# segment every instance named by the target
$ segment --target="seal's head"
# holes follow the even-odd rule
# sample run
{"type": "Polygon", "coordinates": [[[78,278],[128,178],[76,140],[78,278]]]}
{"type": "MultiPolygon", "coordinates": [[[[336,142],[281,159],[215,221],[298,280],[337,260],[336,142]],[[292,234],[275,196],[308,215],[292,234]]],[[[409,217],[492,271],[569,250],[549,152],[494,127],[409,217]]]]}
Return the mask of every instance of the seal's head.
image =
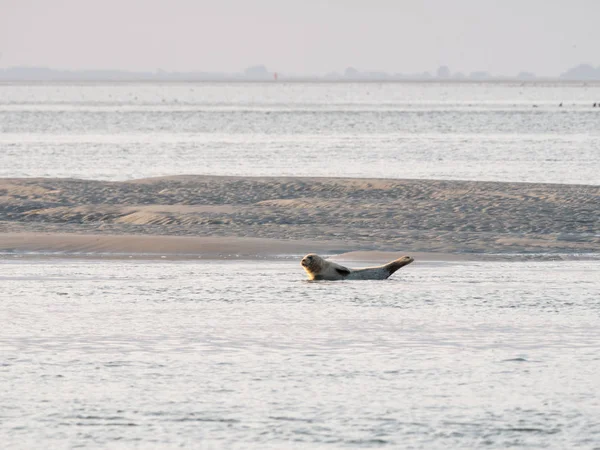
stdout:
{"type": "Polygon", "coordinates": [[[305,271],[310,274],[314,274],[318,273],[322,270],[324,261],[321,257],[315,254],[308,254],[301,260],[301,264],[305,271]]]}

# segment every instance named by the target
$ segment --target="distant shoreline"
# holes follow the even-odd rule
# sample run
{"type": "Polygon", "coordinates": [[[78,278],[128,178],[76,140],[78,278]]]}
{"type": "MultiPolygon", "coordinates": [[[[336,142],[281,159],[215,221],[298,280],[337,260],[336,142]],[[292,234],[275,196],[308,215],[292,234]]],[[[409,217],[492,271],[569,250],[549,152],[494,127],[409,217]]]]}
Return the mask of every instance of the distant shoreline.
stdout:
{"type": "Polygon", "coordinates": [[[449,83],[482,82],[553,82],[564,81],[587,82],[600,82],[600,66],[596,67],[583,63],[568,69],[559,75],[544,75],[538,76],[532,72],[522,70],[513,75],[500,75],[491,73],[485,70],[476,70],[467,72],[453,71],[446,65],[439,66],[435,71],[401,72],[387,72],[379,70],[363,70],[350,66],[341,71],[330,71],[325,74],[300,74],[288,73],[260,64],[248,67],[241,71],[232,72],[213,70],[168,71],[159,68],[153,71],[142,70],[108,69],[64,69],[39,66],[11,66],[0,69],[0,80],[17,81],[105,81],[139,81],[230,82],[339,82],[343,83],[368,82],[435,82],[449,83]]]}
{"type": "Polygon", "coordinates": [[[354,80],[340,79],[296,78],[290,79],[286,78],[277,80],[227,79],[147,79],[141,78],[123,79],[101,78],[88,79],[82,78],[32,79],[0,78],[0,84],[34,84],[38,83],[57,84],[84,84],[105,83],[126,84],[130,83],[151,84],[155,83],[176,84],[196,83],[203,84],[271,84],[269,85],[302,83],[311,84],[458,84],[489,84],[532,85],[555,84],[595,86],[600,84],[600,80],[587,80],[552,78],[521,79],[513,78],[467,79],[454,80],[450,79],[358,79],[354,80]]]}

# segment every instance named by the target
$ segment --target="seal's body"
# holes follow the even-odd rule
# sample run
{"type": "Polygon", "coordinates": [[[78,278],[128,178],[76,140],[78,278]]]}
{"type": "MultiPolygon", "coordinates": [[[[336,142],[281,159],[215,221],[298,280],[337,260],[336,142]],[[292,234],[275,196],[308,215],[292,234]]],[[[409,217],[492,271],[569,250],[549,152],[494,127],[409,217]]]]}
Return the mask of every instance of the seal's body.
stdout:
{"type": "Polygon", "coordinates": [[[413,262],[413,258],[408,256],[404,256],[389,263],[381,266],[358,269],[349,269],[334,262],[328,261],[315,254],[309,254],[302,259],[301,264],[307,273],[310,280],[328,280],[332,281],[339,280],[385,280],[400,268],[413,262]]]}

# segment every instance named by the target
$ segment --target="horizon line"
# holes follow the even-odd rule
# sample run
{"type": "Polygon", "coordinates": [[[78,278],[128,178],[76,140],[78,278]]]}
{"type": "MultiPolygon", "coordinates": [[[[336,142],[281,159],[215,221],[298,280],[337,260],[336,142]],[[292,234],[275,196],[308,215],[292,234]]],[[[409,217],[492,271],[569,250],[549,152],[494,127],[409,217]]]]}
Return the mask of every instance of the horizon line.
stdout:
{"type": "Polygon", "coordinates": [[[383,71],[362,71],[350,66],[342,72],[332,71],[325,74],[295,74],[270,70],[263,64],[254,65],[237,72],[213,71],[169,71],[159,68],[153,70],[107,69],[64,69],[45,66],[18,66],[0,67],[0,81],[276,81],[336,81],[340,82],[373,81],[434,81],[457,82],[500,81],[600,81],[600,65],[596,68],[588,63],[581,63],[558,75],[539,75],[521,69],[516,75],[496,75],[484,70],[477,70],[466,73],[461,71],[451,72],[448,66],[442,65],[433,73],[426,71],[415,73],[391,73],[383,71]]]}

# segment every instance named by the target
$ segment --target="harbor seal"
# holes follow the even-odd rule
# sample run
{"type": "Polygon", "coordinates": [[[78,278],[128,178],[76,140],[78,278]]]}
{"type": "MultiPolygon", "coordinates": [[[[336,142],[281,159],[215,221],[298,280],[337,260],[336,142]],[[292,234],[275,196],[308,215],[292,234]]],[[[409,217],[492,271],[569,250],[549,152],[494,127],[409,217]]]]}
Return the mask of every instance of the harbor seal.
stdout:
{"type": "Polygon", "coordinates": [[[331,281],[338,280],[385,280],[402,267],[413,262],[415,259],[409,256],[404,256],[400,258],[381,266],[358,269],[353,269],[347,268],[336,263],[325,259],[315,254],[307,254],[301,261],[301,265],[307,273],[310,280],[327,280],[331,281]]]}

